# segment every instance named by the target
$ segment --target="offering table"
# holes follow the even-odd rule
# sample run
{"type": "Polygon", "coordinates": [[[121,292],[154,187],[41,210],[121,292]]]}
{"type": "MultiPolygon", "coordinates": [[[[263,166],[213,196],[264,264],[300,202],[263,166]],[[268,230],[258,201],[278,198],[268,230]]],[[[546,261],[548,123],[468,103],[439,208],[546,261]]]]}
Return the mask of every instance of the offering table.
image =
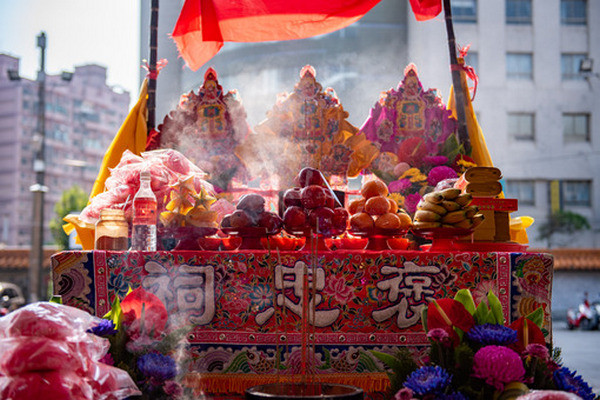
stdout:
{"type": "Polygon", "coordinates": [[[369,351],[375,350],[392,354],[400,347],[408,346],[418,357],[428,343],[420,321],[421,309],[434,299],[452,297],[461,288],[470,288],[477,304],[491,289],[501,301],[508,323],[541,307],[545,310],[544,329],[551,331],[550,309],[553,259],[550,254],[521,252],[473,251],[451,251],[447,252],[391,250],[387,251],[341,250],[317,252],[298,251],[237,250],[232,251],[116,252],[94,251],[72,251],[55,254],[52,258],[54,294],[62,296],[63,304],[74,306],[99,316],[107,313],[115,296],[123,297],[130,288],[142,287],[158,296],[167,307],[171,324],[187,324],[191,326],[189,334],[189,383],[205,393],[230,399],[241,395],[249,386],[280,381],[299,381],[308,373],[313,380],[354,385],[363,388],[369,398],[382,398],[389,382],[382,366],[369,351]]]}

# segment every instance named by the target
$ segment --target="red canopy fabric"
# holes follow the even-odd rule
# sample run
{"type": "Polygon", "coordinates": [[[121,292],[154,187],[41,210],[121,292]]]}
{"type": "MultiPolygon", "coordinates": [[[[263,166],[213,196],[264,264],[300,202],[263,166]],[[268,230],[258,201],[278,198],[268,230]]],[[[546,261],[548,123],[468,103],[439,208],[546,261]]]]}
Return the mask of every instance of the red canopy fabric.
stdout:
{"type": "Polygon", "coordinates": [[[442,4],[441,0],[410,0],[411,6],[417,20],[422,21],[428,20],[434,18],[441,13],[442,9],[442,4]]]}
{"type": "Polygon", "coordinates": [[[357,21],[375,6],[381,0],[186,0],[172,34],[180,54],[192,70],[196,70],[218,53],[224,41],[247,42],[300,39],[327,33],[344,28],[357,21]]]}

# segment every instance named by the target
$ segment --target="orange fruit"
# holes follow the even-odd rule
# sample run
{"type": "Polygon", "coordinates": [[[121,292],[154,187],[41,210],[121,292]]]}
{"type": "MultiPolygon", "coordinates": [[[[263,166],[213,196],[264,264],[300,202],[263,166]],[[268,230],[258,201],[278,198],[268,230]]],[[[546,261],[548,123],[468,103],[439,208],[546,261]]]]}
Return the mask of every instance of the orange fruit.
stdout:
{"type": "Polygon", "coordinates": [[[387,198],[387,199],[390,204],[390,208],[389,212],[394,213],[396,213],[398,210],[398,206],[397,202],[393,199],[391,198],[387,198]]]}
{"type": "Polygon", "coordinates": [[[365,204],[364,208],[364,212],[365,212],[371,215],[382,215],[388,213],[390,209],[390,204],[387,198],[383,196],[376,196],[368,199],[365,204]]]}
{"type": "Polygon", "coordinates": [[[353,215],[350,219],[350,224],[353,230],[360,232],[368,232],[372,230],[374,226],[374,220],[370,215],[366,213],[361,212],[353,215]]]}
{"type": "Polygon", "coordinates": [[[400,227],[403,229],[407,229],[411,227],[412,225],[412,221],[411,217],[407,214],[403,212],[401,212],[396,214],[398,217],[400,221],[400,227]]]}
{"type": "Polygon", "coordinates": [[[386,213],[379,216],[375,222],[375,227],[383,229],[398,229],[401,227],[401,223],[400,219],[397,214],[391,213],[386,213]]]}
{"type": "Polygon", "coordinates": [[[389,192],[386,184],[379,180],[374,180],[366,182],[361,189],[361,194],[367,199],[376,196],[386,196],[389,192]]]}
{"type": "Polygon", "coordinates": [[[365,204],[366,200],[363,198],[359,199],[355,199],[351,201],[348,205],[348,210],[351,215],[358,213],[363,211],[365,204]]]}

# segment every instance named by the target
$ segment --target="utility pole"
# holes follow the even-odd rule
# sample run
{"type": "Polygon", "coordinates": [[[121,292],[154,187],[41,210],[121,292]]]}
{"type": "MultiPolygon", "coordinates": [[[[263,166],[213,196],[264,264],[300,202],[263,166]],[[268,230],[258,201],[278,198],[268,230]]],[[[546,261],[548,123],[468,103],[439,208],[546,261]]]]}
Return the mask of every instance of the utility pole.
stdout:
{"type": "Polygon", "coordinates": [[[43,300],[47,297],[46,291],[45,272],[43,268],[44,254],[43,246],[44,238],[44,194],[48,189],[45,185],[45,113],[46,103],[45,99],[46,91],[46,76],[45,67],[46,45],[46,36],[45,32],[41,32],[37,37],[37,45],[40,49],[40,69],[37,76],[38,86],[38,103],[37,130],[33,137],[33,147],[34,151],[33,168],[35,175],[35,183],[29,188],[33,195],[33,215],[32,238],[30,257],[29,280],[29,301],[32,302],[43,300]]]}

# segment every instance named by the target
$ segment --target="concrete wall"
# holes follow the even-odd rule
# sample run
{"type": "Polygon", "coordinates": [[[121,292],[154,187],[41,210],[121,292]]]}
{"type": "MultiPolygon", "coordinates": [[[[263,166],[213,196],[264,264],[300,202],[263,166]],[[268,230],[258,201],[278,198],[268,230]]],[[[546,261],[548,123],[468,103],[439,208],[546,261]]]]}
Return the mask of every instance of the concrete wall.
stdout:
{"type": "Polygon", "coordinates": [[[566,320],[566,311],[570,308],[577,308],[584,298],[584,294],[587,290],[589,301],[595,301],[600,300],[600,272],[596,271],[555,271],[554,274],[552,294],[552,309],[553,319],[560,320],[566,320]]]}

